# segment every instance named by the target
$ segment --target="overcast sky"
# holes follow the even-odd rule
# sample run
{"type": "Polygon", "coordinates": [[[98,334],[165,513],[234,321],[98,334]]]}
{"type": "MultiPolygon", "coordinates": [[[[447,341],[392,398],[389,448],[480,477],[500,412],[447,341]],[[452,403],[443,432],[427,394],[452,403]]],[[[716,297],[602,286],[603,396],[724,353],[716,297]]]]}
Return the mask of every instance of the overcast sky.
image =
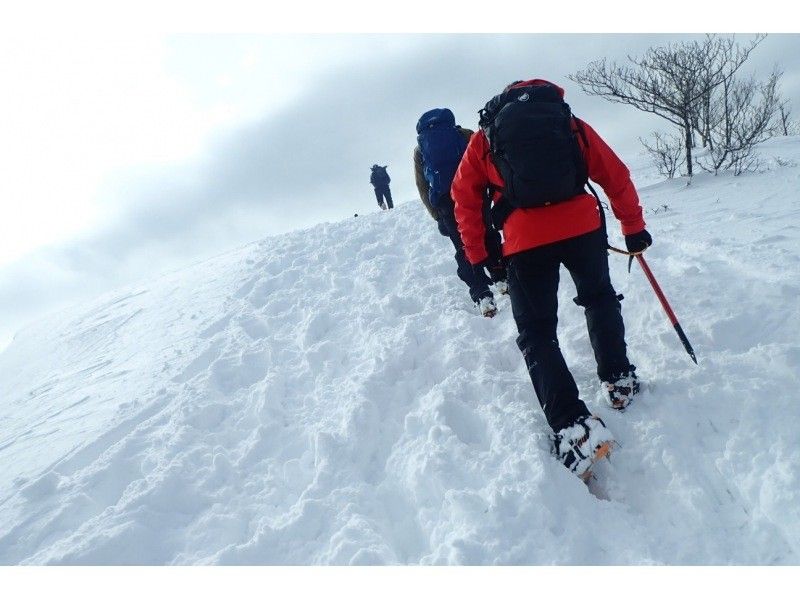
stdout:
{"type": "MultiPolygon", "coordinates": [[[[0,94],[0,210],[0,351],[19,327],[46,312],[273,234],[378,209],[368,181],[372,163],[388,164],[395,202],[416,201],[411,159],[417,116],[431,107],[451,107],[462,125],[475,129],[478,109],[511,80],[541,77],[563,85],[573,112],[590,122],[624,158],[640,152],[637,138],[662,125],[658,118],[584,95],[566,76],[603,56],[617,60],[684,36],[623,34],[415,35],[177,35],[153,34],[102,38],[90,35],[41,38],[33,35],[0,42],[0,76],[8,93],[0,94]]],[[[776,61],[784,68],[783,92],[800,112],[800,35],[772,35],[756,50],[748,66],[764,75],[776,61]]]]}

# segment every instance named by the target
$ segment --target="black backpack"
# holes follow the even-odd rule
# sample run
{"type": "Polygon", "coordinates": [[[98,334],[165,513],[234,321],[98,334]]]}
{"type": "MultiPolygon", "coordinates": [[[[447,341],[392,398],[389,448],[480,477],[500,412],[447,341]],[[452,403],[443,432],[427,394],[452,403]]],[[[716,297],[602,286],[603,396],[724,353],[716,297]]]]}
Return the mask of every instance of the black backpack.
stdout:
{"type": "Polygon", "coordinates": [[[530,208],[541,207],[565,201],[585,192],[588,176],[587,166],[572,127],[573,118],[569,106],[563,100],[557,88],[550,84],[509,89],[490,100],[480,112],[480,124],[489,142],[491,156],[505,183],[505,188],[501,189],[504,201],[499,202],[500,214],[492,216],[496,226],[502,224],[514,208],[530,208]]]}
{"type": "Polygon", "coordinates": [[[387,166],[374,165],[372,168],[371,181],[373,185],[380,186],[387,186],[390,182],[390,178],[387,171],[387,166]]]}

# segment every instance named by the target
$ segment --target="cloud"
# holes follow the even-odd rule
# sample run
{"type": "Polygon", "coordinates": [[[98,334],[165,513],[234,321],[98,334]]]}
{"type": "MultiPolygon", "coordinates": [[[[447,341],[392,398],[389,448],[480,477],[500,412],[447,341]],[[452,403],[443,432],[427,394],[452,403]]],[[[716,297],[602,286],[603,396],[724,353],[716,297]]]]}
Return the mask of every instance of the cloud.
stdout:
{"type": "MultiPolygon", "coordinates": [[[[542,74],[564,83],[567,74],[593,57],[581,43],[587,36],[516,36],[458,35],[454,36],[419,36],[419,46],[410,52],[365,64],[345,65],[305,84],[290,104],[256,122],[234,129],[215,142],[195,177],[174,177],[191,183],[176,184],[169,175],[145,189],[135,190],[125,201],[130,208],[116,226],[135,234],[110,231],[103,236],[119,250],[135,249],[136,239],[161,238],[188,230],[197,223],[218,218],[220,213],[233,209],[249,209],[272,216],[264,225],[265,231],[274,232],[348,214],[360,208],[373,207],[371,189],[368,184],[369,166],[374,162],[388,163],[401,197],[411,199],[411,151],[415,143],[414,125],[420,113],[434,106],[451,106],[465,126],[476,127],[477,110],[509,80],[542,74]]],[[[611,45],[631,47],[618,41],[611,45]]]]}

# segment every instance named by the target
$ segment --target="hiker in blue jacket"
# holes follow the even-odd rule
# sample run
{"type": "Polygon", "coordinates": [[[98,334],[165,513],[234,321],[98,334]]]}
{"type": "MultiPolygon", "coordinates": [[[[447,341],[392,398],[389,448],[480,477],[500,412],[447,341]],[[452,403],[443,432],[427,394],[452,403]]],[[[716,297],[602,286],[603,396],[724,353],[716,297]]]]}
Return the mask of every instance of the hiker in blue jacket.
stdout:
{"type": "MultiPolygon", "coordinates": [[[[501,255],[501,242],[499,233],[490,226],[486,227],[486,245],[491,254],[484,264],[472,266],[466,257],[463,244],[454,215],[454,203],[450,195],[450,186],[468,142],[474,131],[456,125],[452,111],[443,107],[426,111],[417,122],[418,144],[414,151],[415,178],[420,197],[427,210],[437,223],[440,234],[450,238],[456,250],[457,273],[460,279],[467,284],[472,299],[483,316],[493,317],[497,310],[493,294],[489,287],[494,282],[496,290],[502,294],[507,294],[506,272],[501,255]],[[484,266],[491,275],[487,276],[484,266]]],[[[488,200],[486,206],[486,221],[489,222],[488,213],[488,200]]]]}
{"type": "Polygon", "coordinates": [[[389,184],[391,180],[387,171],[387,166],[380,166],[376,164],[372,166],[370,182],[373,186],[379,207],[384,210],[393,208],[393,204],[389,184]]]}

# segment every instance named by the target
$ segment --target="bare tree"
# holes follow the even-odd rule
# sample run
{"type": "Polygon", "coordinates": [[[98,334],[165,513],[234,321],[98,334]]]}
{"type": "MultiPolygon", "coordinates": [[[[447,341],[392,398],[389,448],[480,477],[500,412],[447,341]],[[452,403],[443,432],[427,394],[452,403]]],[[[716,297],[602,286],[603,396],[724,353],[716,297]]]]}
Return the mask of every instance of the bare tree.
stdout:
{"type": "Polygon", "coordinates": [[[755,48],[767,36],[758,34],[746,47],[739,46],[734,39],[720,38],[715,35],[707,35],[704,40],[670,44],[664,47],[651,48],[640,58],[628,57],[629,65],[617,65],[604,59],[589,64],[586,69],[568,77],[575,82],[587,93],[600,96],[612,102],[627,104],[643,111],[653,113],[680,128],[685,155],[687,174],[692,177],[694,134],[699,129],[704,145],[711,142],[710,129],[715,115],[711,113],[711,94],[715,88],[734,75],[755,48]],[[697,109],[705,103],[709,110],[697,109]]]}
{"type": "Polygon", "coordinates": [[[717,47],[719,60],[717,64],[710,63],[702,67],[699,74],[705,90],[694,106],[694,113],[693,123],[695,130],[701,138],[703,147],[708,148],[712,152],[716,151],[714,146],[715,140],[714,130],[721,126],[728,126],[728,104],[725,100],[731,89],[738,86],[733,84],[740,69],[749,56],[753,49],[765,39],[766,35],[758,35],[747,48],[739,46],[733,38],[713,38],[713,44],[717,47]],[[718,99],[721,93],[724,100],[718,99]]]}
{"type": "Polygon", "coordinates": [[[798,134],[800,131],[798,124],[791,119],[791,107],[788,100],[782,99],[778,105],[778,110],[775,127],[775,132],[779,135],[785,136],[798,134]]]}
{"type": "Polygon", "coordinates": [[[650,156],[659,173],[672,179],[685,162],[682,139],[678,136],[672,135],[665,136],[657,132],[650,134],[654,141],[650,142],[640,137],[639,140],[645,148],[650,156]]]}
{"type": "Polygon", "coordinates": [[[709,129],[709,151],[703,156],[697,159],[697,163],[706,171],[715,172],[730,169],[737,175],[758,165],[755,153],[755,146],[773,135],[780,104],[778,86],[782,73],[775,68],[766,81],[761,83],[751,76],[744,79],[726,78],[712,96],[711,102],[714,112],[722,116],[720,121],[709,129]]]}

